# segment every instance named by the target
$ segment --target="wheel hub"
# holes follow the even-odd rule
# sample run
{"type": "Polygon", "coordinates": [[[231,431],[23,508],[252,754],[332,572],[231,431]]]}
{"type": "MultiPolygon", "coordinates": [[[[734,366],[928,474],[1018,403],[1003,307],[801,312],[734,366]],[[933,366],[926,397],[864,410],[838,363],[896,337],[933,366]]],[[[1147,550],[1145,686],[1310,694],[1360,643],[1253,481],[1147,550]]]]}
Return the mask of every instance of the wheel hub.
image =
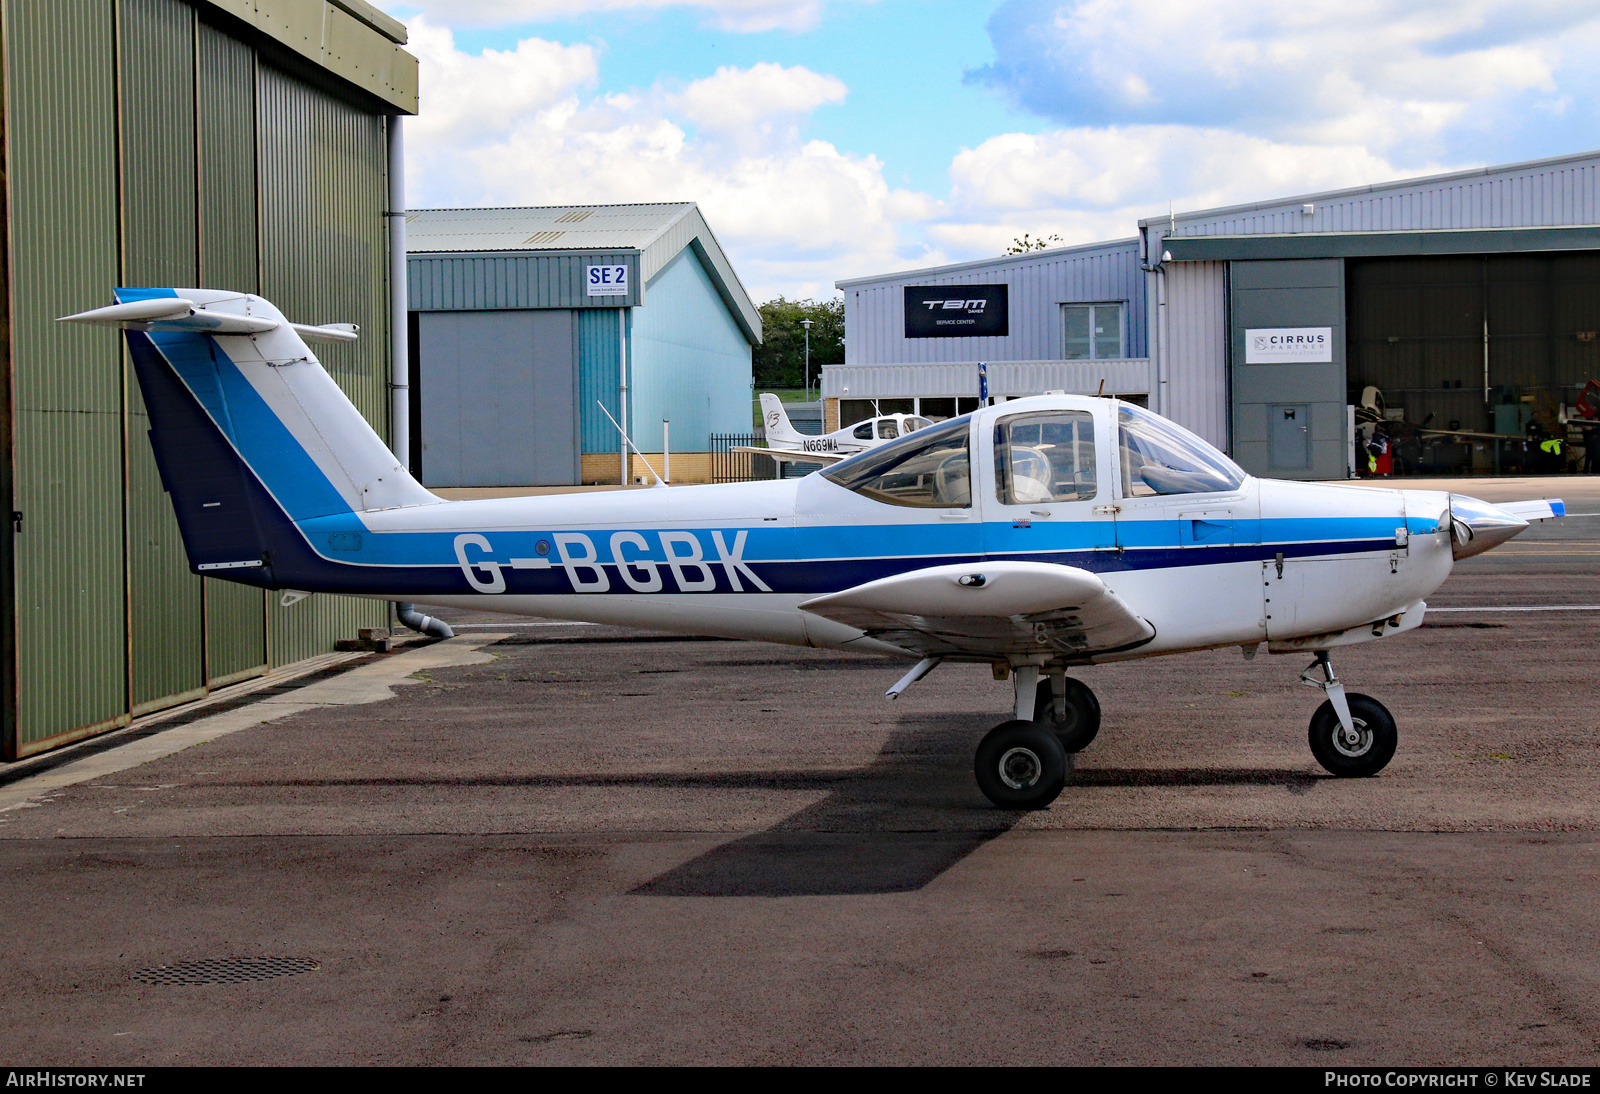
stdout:
{"type": "Polygon", "coordinates": [[[1362,756],[1372,747],[1373,735],[1367,728],[1365,722],[1358,718],[1352,718],[1353,727],[1347,730],[1342,725],[1336,728],[1333,741],[1335,749],[1342,755],[1353,758],[1362,756]]]}
{"type": "Polygon", "coordinates": [[[1001,779],[1011,790],[1023,790],[1031,787],[1039,781],[1043,772],[1043,763],[1039,756],[1030,749],[1022,747],[1014,747],[1005,752],[1001,757],[998,765],[1001,779]]]}

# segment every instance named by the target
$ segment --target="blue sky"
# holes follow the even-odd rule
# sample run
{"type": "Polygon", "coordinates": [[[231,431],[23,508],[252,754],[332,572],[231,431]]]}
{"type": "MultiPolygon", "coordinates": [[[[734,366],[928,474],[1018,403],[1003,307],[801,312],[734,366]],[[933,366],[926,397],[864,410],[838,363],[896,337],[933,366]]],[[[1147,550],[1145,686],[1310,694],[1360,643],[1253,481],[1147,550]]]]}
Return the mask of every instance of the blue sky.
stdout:
{"type": "Polygon", "coordinates": [[[634,91],[663,80],[687,83],[729,64],[745,68],[761,62],[803,67],[840,78],[850,89],[845,104],[823,106],[810,117],[803,134],[834,143],[843,151],[877,154],[894,183],[928,191],[946,188],[950,157],[962,146],[975,146],[994,133],[1042,129],[1047,124],[989,87],[963,81],[964,74],[994,61],[986,27],[990,5],[969,0],[884,0],[836,5],[813,29],[796,32],[779,29],[751,34],[718,30],[702,12],[680,7],[653,11],[606,12],[513,27],[471,27],[456,31],[456,47],[473,52],[486,48],[506,49],[531,34],[568,43],[591,42],[601,46],[598,93],[634,91]]]}
{"type": "Polygon", "coordinates": [[[1141,215],[1283,196],[1459,168],[1582,151],[1598,146],[1594,55],[1600,47],[1600,4],[1523,0],[1006,0],[986,4],[949,0],[412,0],[381,5],[407,21],[423,70],[423,112],[408,129],[409,187],[413,206],[697,200],[754,296],[828,295],[835,279],[997,254],[1022,231],[1078,243],[1132,234],[1141,215]]]}

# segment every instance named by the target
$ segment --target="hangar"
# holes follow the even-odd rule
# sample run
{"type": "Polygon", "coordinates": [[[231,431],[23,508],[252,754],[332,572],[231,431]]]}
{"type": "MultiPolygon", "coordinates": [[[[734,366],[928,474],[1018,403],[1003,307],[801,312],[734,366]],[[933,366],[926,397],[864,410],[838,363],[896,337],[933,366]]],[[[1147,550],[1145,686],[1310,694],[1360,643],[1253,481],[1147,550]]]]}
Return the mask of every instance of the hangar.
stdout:
{"type": "MultiPolygon", "coordinates": [[[[846,364],[822,370],[830,422],[865,417],[861,407],[977,394],[979,362],[984,362],[995,397],[1050,389],[1147,395],[1149,405],[1222,447],[1252,472],[1287,478],[1343,478],[1353,465],[1353,411],[1370,387],[1382,391],[1387,418],[1401,425],[1520,436],[1537,420],[1559,431],[1591,378],[1600,379],[1600,151],[1142,220],[1130,239],[835,283],[846,300],[846,364]],[[987,325],[925,327],[927,315],[950,316],[983,311],[987,325]]],[[[1517,441],[1416,434],[1414,430],[1400,472],[1455,473],[1540,470],[1517,441]]]]}
{"type": "Polygon", "coordinates": [[[652,465],[674,482],[711,481],[711,435],[749,430],[753,347],[761,341],[761,317],[694,202],[652,204],[409,210],[407,216],[411,340],[412,468],[429,487],[516,487],[631,482],[649,472],[626,450],[614,416],[652,465]]]}
{"type": "Polygon", "coordinates": [[[1,95],[0,304],[0,484],[8,531],[0,540],[0,755],[12,760],[125,725],[132,719],[333,649],[335,641],[387,622],[386,604],[322,595],[285,608],[273,594],[192,575],[145,433],[149,426],[119,331],[55,323],[55,318],[108,302],[115,285],[223,288],[265,294],[299,322],[355,322],[363,338],[325,351],[329,372],[383,436],[390,433],[391,182],[397,183],[398,122],[417,110],[417,67],[403,25],[363,0],[54,0],[0,4],[1,95]]]}

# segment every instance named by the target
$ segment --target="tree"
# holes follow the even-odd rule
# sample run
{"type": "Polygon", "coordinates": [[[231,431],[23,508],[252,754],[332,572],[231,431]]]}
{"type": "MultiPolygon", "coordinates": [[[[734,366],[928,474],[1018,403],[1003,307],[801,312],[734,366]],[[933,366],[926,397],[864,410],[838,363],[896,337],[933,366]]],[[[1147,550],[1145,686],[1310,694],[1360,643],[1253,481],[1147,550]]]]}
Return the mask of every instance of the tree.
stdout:
{"type": "Polygon", "coordinates": [[[1045,250],[1057,245],[1065,243],[1060,235],[1054,234],[1034,240],[1027,232],[1022,235],[1014,239],[1012,243],[1003,253],[1007,255],[1013,255],[1045,250]]]}
{"type": "Polygon", "coordinates": [[[757,391],[781,388],[800,388],[804,386],[805,330],[801,321],[808,318],[813,321],[810,331],[810,375],[813,386],[817,385],[820,366],[844,362],[844,302],[842,296],[823,301],[809,299],[792,301],[781,296],[758,306],[763,324],[763,343],[754,350],[753,370],[757,391]]]}

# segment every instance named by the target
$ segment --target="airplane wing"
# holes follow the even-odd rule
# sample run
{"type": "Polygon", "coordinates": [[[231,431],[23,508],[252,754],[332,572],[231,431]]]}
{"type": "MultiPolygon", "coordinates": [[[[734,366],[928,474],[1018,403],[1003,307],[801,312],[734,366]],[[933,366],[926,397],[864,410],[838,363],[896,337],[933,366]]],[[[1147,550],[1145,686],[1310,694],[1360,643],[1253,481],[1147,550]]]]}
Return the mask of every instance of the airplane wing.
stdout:
{"type": "Polygon", "coordinates": [[[1506,434],[1460,430],[1448,430],[1424,429],[1419,427],[1416,431],[1419,436],[1435,437],[1440,436],[1519,441],[1524,441],[1528,439],[1526,435],[1518,434],[1506,434]]]}
{"type": "Polygon", "coordinates": [[[1016,561],[993,561],[931,567],[888,577],[801,603],[802,610],[866,631],[868,635],[924,656],[975,655],[979,658],[1035,653],[1086,655],[1140,646],[1154,637],[1155,630],[1090,571],[1064,565],[1016,561]]]}
{"type": "Polygon", "coordinates": [[[1566,516],[1565,503],[1559,499],[1537,499],[1531,500],[1492,503],[1498,508],[1524,521],[1547,520],[1566,516]]]}
{"type": "Polygon", "coordinates": [[[807,452],[795,450],[764,448],[749,446],[731,446],[729,451],[749,453],[770,457],[780,462],[809,463],[827,465],[841,460],[856,453],[826,452],[807,452]]]}

